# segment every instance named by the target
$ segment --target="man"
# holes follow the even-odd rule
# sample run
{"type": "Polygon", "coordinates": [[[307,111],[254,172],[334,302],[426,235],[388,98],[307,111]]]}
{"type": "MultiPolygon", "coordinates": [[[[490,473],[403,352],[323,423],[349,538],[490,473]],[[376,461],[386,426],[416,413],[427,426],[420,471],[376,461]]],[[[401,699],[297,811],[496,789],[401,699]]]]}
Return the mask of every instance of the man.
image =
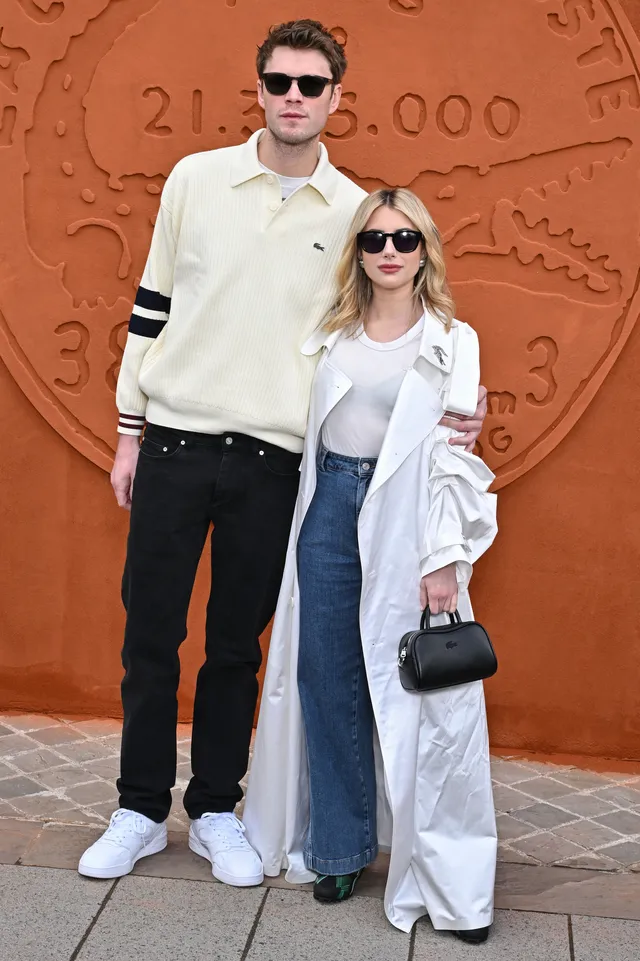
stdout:
{"type": "MultiPolygon", "coordinates": [[[[267,125],[244,145],[187,156],[173,170],[165,186],[147,265],[137,294],[118,383],[119,442],[111,479],[119,505],[132,511],[123,589],[127,618],[123,651],[123,727],[119,807],[103,837],[84,853],[78,870],[89,877],[115,878],[129,873],[138,859],[163,850],[176,768],[178,649],[186,635],[186,618],[196,570],[211,523],[212,580],[206,627],[206,659],[197,679],[192,740],[192,778],[183,800],[190,819],[189,848],[210,861],[215,878],[238,887],[259,884],[263,878],[262,865],[233,810],[243,795],[238,783],[246,773],[261,658],[259,639],[275,609],[298,484],[298,473],[315,359],[301,355],[300,346],[321,322],[332,302],[334,273],[352,216],[366,194],[331,165],[319,139],[330,114],[338,108],[346,62],[342,46],[318,22],[303,20],[274,27],[258,52],[258,95],[267,125]]],[[[455,442],[472,447],[483,423],[484,398],[474,419],[449,424],[464,432],[455,442]]]]}

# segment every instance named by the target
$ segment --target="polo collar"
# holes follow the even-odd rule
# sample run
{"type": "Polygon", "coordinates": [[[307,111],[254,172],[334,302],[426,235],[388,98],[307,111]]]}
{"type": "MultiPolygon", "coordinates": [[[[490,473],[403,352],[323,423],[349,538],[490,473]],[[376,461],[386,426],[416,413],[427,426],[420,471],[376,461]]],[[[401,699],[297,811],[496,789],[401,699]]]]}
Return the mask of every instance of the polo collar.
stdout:
{"type": "MultiPolygon", "coordinates": [[[[231,170],[231,186],[235,187],[265,173],[258,160],[258,143],[265,132],[264,128],[255,132],[244,145],[237,148],[231,170]]],[[[308,183],[312,187],[323,197],[327,204],[331,204],[336,196],[338,177],[337,169],[330,163],[325,144],[319,143],[319,157],[317,166],[308,183]]]]}

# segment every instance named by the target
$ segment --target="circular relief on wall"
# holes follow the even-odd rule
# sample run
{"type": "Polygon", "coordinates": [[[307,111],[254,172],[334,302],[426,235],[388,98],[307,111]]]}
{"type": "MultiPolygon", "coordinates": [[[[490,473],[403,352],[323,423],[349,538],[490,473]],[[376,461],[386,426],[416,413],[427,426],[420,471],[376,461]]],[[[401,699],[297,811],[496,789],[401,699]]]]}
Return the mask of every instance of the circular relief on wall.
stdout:
{"type": "MultiPolygon", "coordinates": [[[[501,486],[534,466],[561,441],[592,399],[624,345],[638,316],[640,127],[639,45],[617,2],[609,0],[456,0],[380,0],[372,14],[369,0],[309,0],[305,12],[325,21],[346,44],[350,63],[339,111],[330,121],[325,139],[334,163],[366,188],[406,184],[423,197],[441,230],[459,316],[477,328],[482,343],[483,381],[489,389],[489,413],[481,447],[501,486]]],[[[294,18],[298,4],[285,0],[267,6],[259,0],[136,0],[19,0],[0,15],[0,200],[3,212],[0,279],[0,353],[24,393],[60,434],[100,467],[109,468],[115,442],[114,392],[130,309],[143,268],[163,183],[175,162],[187,153],[240,143],[263,123],[255,94],[254,50],[273,20],[294,18]]]]}

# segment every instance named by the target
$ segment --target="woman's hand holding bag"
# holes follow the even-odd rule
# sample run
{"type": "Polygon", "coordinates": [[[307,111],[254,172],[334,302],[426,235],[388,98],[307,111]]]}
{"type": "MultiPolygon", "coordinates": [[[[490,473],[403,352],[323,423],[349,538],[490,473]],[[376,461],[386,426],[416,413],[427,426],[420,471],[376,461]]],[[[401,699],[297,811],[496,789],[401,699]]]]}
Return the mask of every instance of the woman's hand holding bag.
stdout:
{"type": "Polygon", "coordinates": [[[458,596],[458,587],[456,567],[456,563],[454,562],[423,577],[420,586],[420,603],[422,611],[429,607],[432,614],[449,613],[453,614],[457,610],[458,596]]]}

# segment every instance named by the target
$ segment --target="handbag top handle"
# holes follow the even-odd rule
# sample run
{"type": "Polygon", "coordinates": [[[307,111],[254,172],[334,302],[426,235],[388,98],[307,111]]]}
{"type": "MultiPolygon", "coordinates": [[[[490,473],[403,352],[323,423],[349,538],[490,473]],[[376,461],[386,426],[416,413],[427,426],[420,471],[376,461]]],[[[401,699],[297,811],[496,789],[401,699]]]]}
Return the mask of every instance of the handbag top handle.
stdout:
{"type": "MultiPolygon", "coordinates": [[[[429,605],[427,605],[421,616],[420,630],[430,629],[430,618],[431,614],[429,605]]],[[[449,613],[448,615],[451,624],[462,623],[459,612],[456,610],[454,614],[449,613]]]]}

